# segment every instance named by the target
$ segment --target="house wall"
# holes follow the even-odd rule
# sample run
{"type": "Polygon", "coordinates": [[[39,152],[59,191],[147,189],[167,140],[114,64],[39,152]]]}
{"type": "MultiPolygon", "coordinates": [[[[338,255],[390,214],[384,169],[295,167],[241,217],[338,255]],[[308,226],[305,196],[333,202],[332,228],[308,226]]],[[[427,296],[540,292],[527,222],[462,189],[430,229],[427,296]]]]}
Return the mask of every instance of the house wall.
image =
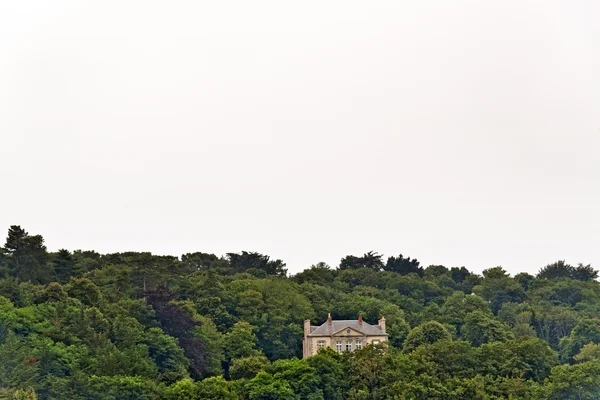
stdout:
{"type": "Polygon", "coordinates": [[[388,340],[387,336],[365,336],[360,333],[352,331],[349,335],[344,332],[331,337],[306,337],[303,346],[303,354],[304,358],[316,355],[318,350],[317,342],[322,340],[325,341],[325,346],[335,349],[336,343],[337,340],[341,340],[345,349],[346,341],[349,339],[353,341],[353,351],[355,348],[355,339],[362,339],[363,345],[371,344],[374,340],[378,340],[381,343],[388,340]]]}

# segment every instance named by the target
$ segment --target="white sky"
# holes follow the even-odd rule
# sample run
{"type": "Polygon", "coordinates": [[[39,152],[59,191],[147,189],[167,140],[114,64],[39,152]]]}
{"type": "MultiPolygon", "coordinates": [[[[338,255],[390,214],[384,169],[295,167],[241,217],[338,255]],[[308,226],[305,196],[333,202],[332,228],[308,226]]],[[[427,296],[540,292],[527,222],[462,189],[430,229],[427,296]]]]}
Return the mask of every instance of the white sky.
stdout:
{"type": "Polygon", "coordinates": [[[215,252],[257,251],[285,260],[293,273],[321,260],[336,266],[342,256],[370,251],[416,257],[425,265],[465,266],[475,272],[499,264],[511,272],[535,271],[558,258],[600,266],[600,3],[594,0],[348,1],[22,1],[0,0],[0,231],[18,223],[30,232],[43,234],[50,250],[83,248],[106,252],[133,250],[175,255],[195,251],[215,252]]]}

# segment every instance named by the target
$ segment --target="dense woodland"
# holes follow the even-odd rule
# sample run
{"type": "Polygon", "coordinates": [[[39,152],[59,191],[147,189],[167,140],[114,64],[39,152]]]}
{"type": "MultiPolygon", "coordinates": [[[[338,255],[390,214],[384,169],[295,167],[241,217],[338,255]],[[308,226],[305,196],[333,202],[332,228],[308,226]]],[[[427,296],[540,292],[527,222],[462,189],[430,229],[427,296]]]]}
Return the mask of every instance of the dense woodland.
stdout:
{"type": "Polygon", "coordinates": [[[290,277],[283,261],[253,252],[230,253],[223,257],[197,251],[177,257],[135,252],[103,254],[90,250],[48,252],[43,237],[12,225],[0,253],[0,399],[252,399],[312,400],[334,399],[600,399],[600,286],[596,279],[599,273],[589,265],[573,266],[560,261],[541,267],[535,276],[524,272],[511,277],[502,267],[492,267],[476,275],[463,267],[421,266],[417,259],[399,256],[384,257],[376,252],[344,256],[336,268],[320,263],[290,277]],[[330,312],[334,319],[356,319],[359,314],[373,324],[385,314],[390,342],[341,355],[328,348],[310,359],[300,359],[304,319],[321,324],[330,312]]]}

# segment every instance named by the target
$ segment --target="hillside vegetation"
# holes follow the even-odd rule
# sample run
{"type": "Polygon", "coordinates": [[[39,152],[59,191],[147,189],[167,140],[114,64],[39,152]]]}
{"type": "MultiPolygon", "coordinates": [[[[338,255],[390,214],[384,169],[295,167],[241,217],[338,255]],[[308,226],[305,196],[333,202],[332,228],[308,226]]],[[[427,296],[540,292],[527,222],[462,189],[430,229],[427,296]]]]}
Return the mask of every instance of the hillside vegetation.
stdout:
{"type": "Polygon", "coordinates": [[[344,256],[336,269],[321,262],[292,277],[287,274],[285,262],[252,252],[230,253],[223,257],[200,252],[175,257],[136,252],[102,254],[89,250],[47,252],[42,235],[29,234],[19,226],[11,226],[0,254],[0,399],[250,399],[321,400],[334,399],[600,399],[600,286],[596,279],[599,273],[588,265],[572,266],[561,261],[542,267],[536,276],[524,272],[511,277],[502,267],[488,268],[479,276],[462,267],[423,266],[416,260],[400,255],[385,258],[377,253],[344,256]],[[339,355],[329,348],[308,359],[300,359],[304,319],[323,324],[329,312],[334,319],[356,319],[359,314],[372,324],[385,315],[390,342],[339,355]]]}

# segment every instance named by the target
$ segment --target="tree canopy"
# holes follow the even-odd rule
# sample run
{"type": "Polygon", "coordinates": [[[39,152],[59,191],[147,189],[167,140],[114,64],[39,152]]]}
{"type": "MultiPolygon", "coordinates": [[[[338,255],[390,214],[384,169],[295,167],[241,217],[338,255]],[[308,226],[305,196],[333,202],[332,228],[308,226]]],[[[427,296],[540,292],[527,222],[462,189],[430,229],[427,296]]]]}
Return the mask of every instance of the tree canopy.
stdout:
{"type": "Polygon", "coordinates": [[[101,254],[92,250],[47,250],[42,236],[12,225],[0,250],[0,399],[226,399],[231,400],[270,399],[316,400],[321,399],[597,399],[600,392],[600,285],[596,280],[599,273],[590,265],[558,261],[542,267],[536,276],[525,272],[511,276],[503,267],[491,267],[478,274],[461,267],[422,266],[417,259],[399,255],[386,258],[373,250],[361,255],[345,255],[336,268],[320,262],[291,277],[283,261],[249,250],[221,256],[201,251],[175,256],[159,256],[144,252],[101,254]],[[322,348],[316,356],[302,360],[303,321],[310,318],[314,324],[324,323],[329,312],[336,319],[355,319],[360,315],[373,324],[385,314],[390,341],[341,354],[330,348],[322,348]]]}

